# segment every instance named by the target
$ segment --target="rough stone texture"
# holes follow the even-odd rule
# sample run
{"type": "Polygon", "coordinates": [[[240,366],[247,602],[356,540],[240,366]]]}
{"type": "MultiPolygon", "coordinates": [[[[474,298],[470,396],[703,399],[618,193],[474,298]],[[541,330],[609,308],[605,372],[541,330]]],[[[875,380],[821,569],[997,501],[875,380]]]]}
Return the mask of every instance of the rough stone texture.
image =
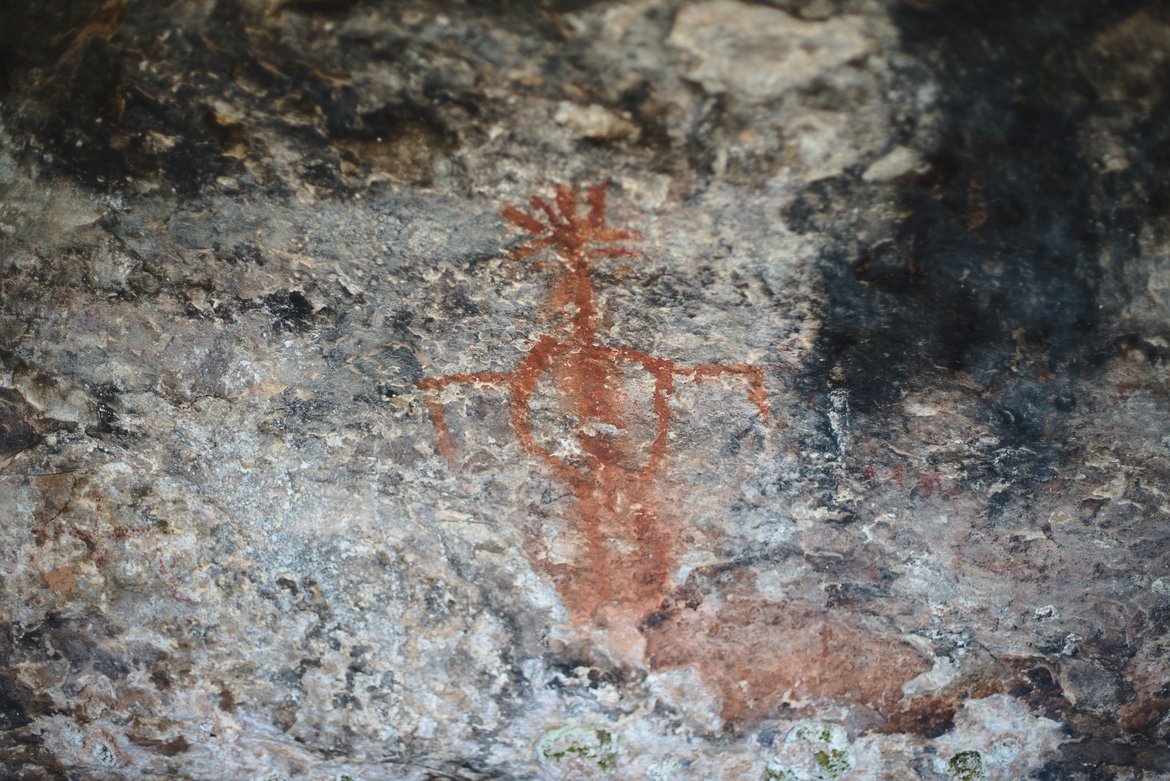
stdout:
{"type": "Polygon", "coordinates": [[[1154,0],[972,3],[953,0],[378,2],[363,0],[228,0],[20,2],[0,8],[0,749],[4,777],[27,779],[1057,779],[1170,779],[1170,216],[1170,12],[1154,0]]]}

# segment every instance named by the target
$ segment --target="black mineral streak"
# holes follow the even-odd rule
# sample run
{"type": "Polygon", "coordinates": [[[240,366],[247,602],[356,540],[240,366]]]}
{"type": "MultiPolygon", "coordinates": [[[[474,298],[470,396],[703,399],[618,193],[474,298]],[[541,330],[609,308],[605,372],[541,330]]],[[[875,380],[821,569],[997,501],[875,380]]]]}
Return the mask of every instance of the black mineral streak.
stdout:
{"type": "Polygon", "coordinates": [[[906,50],[932,70],[943,91],[944,127],[930,156],[931,174],[902,181],[895,188],[902,215],[885,239],[860,248],[850,242],[842,202],[868,199],[866,185],[847,177],[813,183],[785,214],[793,229],[837,234],[821,263],[827,302],[813,378],[820,386],[845,388],[855,412],[878,412],[918,386],[921,376],[963,371],[1003,398],[998,428],[1010,439],[1036,443],[1044,413],[1067,411],[1068,397],[1028,398],[1007,375],[1019,343],[1038,356],[1032,368],[1076,372],[1120,335],[1114,318],[1120,303],[1102,281],[1114,270],[1101,265],[1105,249],[1121,263],[1136,252],[1135,229],[1159,208],[1155,199],[1117,195],[1166,193],[1162,178],[1170,118],[1163,102],[1137,123],[1135,139],[1143,155],[1124,172],[1101,176],[1097,160],[1087,159],[1080,141],[1087,119],[1127,109],[1105,99],[1084,76],[1086,68],[1119,66],[1111,62],[1084,64],[1081,56],[1096,34],[1141,8],[1164,14],[1163,7],[1147,2],[1071,2],[1058,4],[943,2],[899,5],[896,16],[906,50]]]}
{"type": "Polygon", "coordinates": [[[0,459],[11,457],[41,442],[44,435],[53,431],[75,429],[74,424],[43,417],[38,409],[29,403],[19,391],[11,388],[0,387],[0,459]]]}
{"type": "MultiPolygon", "coordinates": [[[[1138,233],[1166,213],[1170,109],[1161,97],[1146,111],[1138,106],[1148,86],[1135,78],[1124,98],[1099,93],[1096,69],[1124,69],[1127,63],[1091,54],[1096,36],[1141,10],[1160,21],[1168,20],[1166,4],[1146,2],[975,3],[949,2],[901,4],[895,15],[906,51],[931,70],[942,90],[945,121],[929,157],[930,174],[904,177],[892,186],[901,215],[882,240],[858,247],[845,203],[877,204],[877,188],[848,175],[811,184],[784,215],[793,229],[832,237],[820,261],[825,297],[824,321],[808,380],[827,408],[829,390],[846,391],[852,411],[876,421],[906,395],[962,373],[981,388],[983,422],[998,433],[1003,450],[968,475],[978,481],[1002,480],[1012,488],[988,500],[987,519],[993,525],[1005,513],[1019,514],[1022,497],[1049,479],[1063,459],[1060,429],[1078,407],[1074,383],[1123,350],[1139,352],[1151,363],[1165,361],[1162,333],[1133,333],[1120,317],[1127,291],[1116,283],[1128,258],[1139,256],[1138,233]],[[1108,172],[1084,150],[1085,125],[1102,116],[1130,127],[1130,166],[1108,172]]],[[[1166,772],[1170,761],[1151,724],[1122,739],[1100,739],[1091,718],[1067,721],[1074,742],[1034,777],[1046,779],[1116,778],[1117,767],[1166,772]]],[[[1066,704],[1047,669],[1034,669],[1014,693],[1037,711],[1059,719],[1066,704]]],[[[1157,67],[1156,82],[1170,81],[1170,64],[1157,67]]],[[[1123,642],[1112,657],[1123,660],[1133,653],[1123,642]]],[[[1149,52],[1129,51],[1124,56],[1145,59],[1149,52]]]]}

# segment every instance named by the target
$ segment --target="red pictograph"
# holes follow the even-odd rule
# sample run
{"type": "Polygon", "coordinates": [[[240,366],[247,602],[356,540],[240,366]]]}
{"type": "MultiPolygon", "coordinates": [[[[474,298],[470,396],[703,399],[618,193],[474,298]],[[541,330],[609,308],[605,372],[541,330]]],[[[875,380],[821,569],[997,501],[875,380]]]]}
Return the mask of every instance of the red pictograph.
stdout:
{"type": "Polygon", "coordinates": [[[708,379],[727,375],[744,381],[748,399],[766,424],[771,418],[763,370],[749,364],[706,364],[687,366],[624,346],[607,344],[598,337],[600,317],[594,290],[593,263],[600,260],[641,257],[631,245],[639,234],[606,225],[606,185],[600,184],[581,192],[557,184],[552,201],[533,196],[530,212],[509,205],[501,215],[530,237],[511,256],[554,271],[549,288],[549,309],[564,319],[548,325],[557,335],[541,335],[513,371],[460,373],[420,380],[418,385],[439,434],[439,451],[453,464],[456,450],[441,395],[451,385],[462,384],[506,390],[512,426],[521,448],[539,459],[571,489],[584,550],[576,563],[554,564],[534,546],[534,564],[553,580],[574,621],[612,622],[616,610],[628,620],[655,608],[668,585],[673,535],[662,514],[656,488],[669,452],[671,401],[677,378],[708,379]],[[534,428],[534,402],[551,388],[552,404],[571,430],[576,445],[572,458],[551,449],[534,428]],[[628,377],[640,375],[644,385],[652,385],[652,433],[640,439],[627,426],[640,400],[630,398],[628,377]]]}

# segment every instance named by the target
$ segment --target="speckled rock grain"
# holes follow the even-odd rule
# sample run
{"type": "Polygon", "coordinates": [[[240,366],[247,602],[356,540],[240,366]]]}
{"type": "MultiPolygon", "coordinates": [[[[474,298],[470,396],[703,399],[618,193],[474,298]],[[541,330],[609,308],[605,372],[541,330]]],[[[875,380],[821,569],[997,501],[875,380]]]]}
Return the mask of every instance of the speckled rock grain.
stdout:
{"type": "Polygon", "coordinates": [[[1158,779],[1170,777],[1170,373],[1167,183],[1170,17],[1157,2],[974,5],[950,0],[428,2],[13,2],[0,13],[0,768],[18,779],[930,779],[1158,779]]]}

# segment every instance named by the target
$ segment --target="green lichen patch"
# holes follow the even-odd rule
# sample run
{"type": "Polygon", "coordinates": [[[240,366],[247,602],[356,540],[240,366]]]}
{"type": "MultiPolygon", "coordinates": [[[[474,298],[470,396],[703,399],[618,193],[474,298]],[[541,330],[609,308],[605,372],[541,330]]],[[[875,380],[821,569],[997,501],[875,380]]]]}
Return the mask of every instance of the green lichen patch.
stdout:
{"type": "Polygon", "coordinates": [[[539,740],[536,749],[539,761],[546,765],[555,765],[573,761],[577,764],[609,773],[616,769],[619,757],[624,752],[625,742],[621,737],[602,728],[585,725],[566,725],[545,732],[539,740]]]}
{"type": "Polygon", "coordinates": [[[821,774],[826,778],[837,778],[852,769],[852,758],[845,751],[837,749],[831,749],[827,751],[819,750],[813,753],[814,760],[821,774]]]}
{"type": "Polygon", "coordinates": [[[683,766],[681,762],[673,757],[668,756],[649,768],[646,775],[646,781],[674,781],[683,778],[683,766]]]}
{"type": "Polygon", "coordinates": [[[956,753],[948,760],[946,767],[951,776],[958,781],[973,781],[985,777],[986,773],[983,757],[979,751],[969,750],[956,753]]]}
{"type": "Polygon", "coordinates": [[[837,781],[854,768],[855,762],[853,751],[843,728],[838,725],[820,721],[807,721],[793,727],[767,761],[762,781],[837,781]]]}

